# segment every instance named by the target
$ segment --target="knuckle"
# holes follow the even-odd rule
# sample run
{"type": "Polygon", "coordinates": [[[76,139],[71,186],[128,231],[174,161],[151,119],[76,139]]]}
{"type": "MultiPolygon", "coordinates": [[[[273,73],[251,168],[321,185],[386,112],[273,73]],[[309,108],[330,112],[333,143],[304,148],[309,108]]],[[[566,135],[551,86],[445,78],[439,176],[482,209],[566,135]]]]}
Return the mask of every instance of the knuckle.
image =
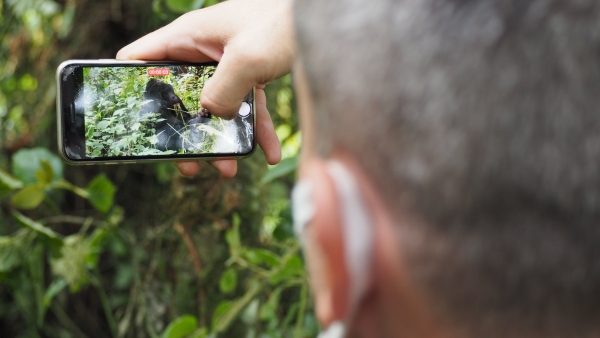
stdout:
{"type": "Polygon", "coordinates": [[[206,109],[211,113],[219,116],[227,115],[231,114],[232,107],[228,105],[228,99],[210,91],[205,90],[202,94],[201,99],[201,103],[202,107],[206,109]]]}

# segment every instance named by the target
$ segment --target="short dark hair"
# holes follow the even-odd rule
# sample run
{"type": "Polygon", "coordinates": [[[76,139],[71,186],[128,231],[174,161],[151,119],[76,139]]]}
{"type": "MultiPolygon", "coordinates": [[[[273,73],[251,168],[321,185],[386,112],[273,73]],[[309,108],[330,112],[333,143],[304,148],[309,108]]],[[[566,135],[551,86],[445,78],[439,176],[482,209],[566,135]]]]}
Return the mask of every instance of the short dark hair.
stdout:
{"type": "Polygon", "coordinates": [[[443,317],[466,336],[511,337],[533,333],[543,336],[586,336],[600,333],[600,244],[600,6],[599,0],[296,0],[294,9],[299,55],[306,72],[315,105],[318,151],[326,158],[333,149],[341,148],[356,156],[394,212],[412,211],[427,221],[425,225],[399,228],[416,236],[404,236],[412,279],[443,317]]]}

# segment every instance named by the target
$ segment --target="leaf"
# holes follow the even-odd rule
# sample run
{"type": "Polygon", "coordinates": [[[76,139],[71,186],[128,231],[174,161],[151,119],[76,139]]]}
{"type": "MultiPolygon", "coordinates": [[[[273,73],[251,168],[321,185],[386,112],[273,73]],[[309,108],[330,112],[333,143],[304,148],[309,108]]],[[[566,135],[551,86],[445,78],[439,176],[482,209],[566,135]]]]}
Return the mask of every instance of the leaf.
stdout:
{"type": "Polygon", "coordinates": [[[36,208],[41,204],[44,199],[46,195],[44,186],[38,184],[34,184],[26,187],[13,195],[11,201],[14,206],[18,208],[27,210],[36,208]]]}
{"type": "Polygon", "coordinates": [[[166,0],[166,4],[168,9],[173,12],[181,14],[194,10],[201,8],[205,0],[166,0]]]}
{"type": "Polygon", "coordinates": [[[68,285],[67,281],[61,278],[54,280],[47,289],[44,295],[43,300],[43,304],[46,309],[49,307],[53,298],[68,285]]]}
{"type": "Polygon", "coordinates": [[[90,128],[89,130],[88,128],[86,135],[86,139],[91,139],[93,136],[95,132],[95,129],[94,128],[90,128]]]}
{"type": "Polygon", "coordinates": [[[89,246],[89,250],[84,258],[87,265],[93,267],[97,266],[100,254],[106,241],[106,238],[108,234],[108,231],[105,227],[95,229],[93,233],[86,239],[89,246]]]}
{"type": "Polygon", "coordinates": [[[107,223],[109,227],[114,227],[121,223],[124,217],[124,209],[118,206],[115,206],[111,211],[106,218],[106,223],[107,223]]]}
{"type": "Polygon", "coordinates": [[[157,135],[153,135],[149,137],[146,137],[146,138],[152,145],[156,145],[154,144],[158,143],[158,139],[157,135]]]}
{"type": "Polygon", "coordinates": [[[284,288],[283,287],[279,287],[270,294],[268,299],[265,304],[261,307],[260,316],[261,320],[271,320],[277,317],[277,309],[279,305],[280,295],[284,288]]]}
{"type": "Polygon", "coordinates": [[[222,292],[226,294],[230,293],[234,291],[237,285],[238,276],[236,270],[232,269],[234,268],[229,268],[224,272],[219,281],[219,287],[221,291],[222,292]]]}
{"type": "Polygon", "coordinates": [[[61,179],[63,175],[63,164],[59,157],[58,157],[45,148],[37,147],[39,148],[23,149],[19,150],[12,158],[12,171],[16,178],[20,179],[25,184],[35,183],[37,180],[36,173],[41,166],[41,161],[47,161],[52,167],[54,175],[52,182],[61,179]]]}
{"type": "Polygon", "coordinates": [[[34,231],[39,234],[41,234],[51,239],[57,240],[62,242],[61,236],[49,228],[40,223],[33,220],[27,217],[16,211],[13,211],[13,215],[19,224],[34,231]]]}
{"type": "Polygon", "coordinates": [[[280,262],[280,257],[274,253],[268,250],[264,249],[249,249],[244,252],[244,257],[249,261],[254,264],[266,264],[271,267],[279,266],[280,262]]]}
{"type": "Polygon", "coordinates": [[[20,189],[23,187],[23,182],[15,178],[4,170],[0,169],[0,192],[11,191],[15,190],[20,189]]]}
{"type": "Polygon", "coordinates": [[[40,168],[36,171],[35,175],[39,183],[46,185],[50,184],[53,180],[54,176],[54,171],[52,167],[49,162],[45,160],[41,160],[40,164],[40,168]]]}
{"type": "Polygon", "coordinates": [[[162,338],[182,338],[192,334],[196,331],[198,324],[196,317],[189,315],[185,315],[178,318],[171,322],[163,333],[162,338]]]}
{"type": "MultiPolygon", "coordinates": [[[[213,331],[218,332],[223,331],[228,328],[235,318],[239,315],[241,311],[245,309],[248,304],[255,298],[262,289],[263,285],[257,281],[254,280],[249,283],[248,291],[242,297],[230,304],[226,311],[223,311],[222,315],[218,316],[215,322],[215,315],[213,315],[213,331]]],[[[215,310],[215,314],[218,312],[215,310]]]]}
{"type": "Polygon", "coordinates": [[[124,114],[127,109],[128,108],[122,108],[120,109],[119,109],[115,111],[114,111],[113,115],[118,116],[124,114]]]}
{"type": "Polygon", "coordinates": [[[110,125],[111,121],[109,120],[104,120],[100,122],[97,125],[98,130],[103,130],[107,128],[110,125]]]}
{"type": "MultiPolygon", "coordinates": [[[[208,332],[207,328],[202,328],[197,330],[192,334],[187,338],[206,338],[210,336],[208,336],[208,332]]],[[[211,336],[209,337],[214,338],[215,337],[211,336]]]]}
{"type": "Polygon", "coordinates": [[[233,303],[232,301],[221,301],[216,307],[213,313],[212,320],[212,326],[214,332],[222,316],[229,311],[230,308],[232,307],[233,303]]]}
{"type": "Polygon", "coordinates": [[[0,273],[4,273],[9,271],[22,264],[22,255],[23,254],[21,246],[22,244],[20,239],[12,237],[4,236],[0,236],[0,273]]]}
{"type": "Polygon", "coordinates": [[[298,165],[297,162],[297,156],[292,158],[288,158],[283,160],[277,165],[273,167],[265,174],[261,180],[261,184],[265,184],[279,178],[291,173],[296,170],[298,165]]]}
{"type": "Polygon", "coordinates": [[[103,174],[99,174],[90,182],[86,189],[89,194],[88,198],[91,204],[100,212],[105,213],[109,211],[113,204],[115,192],[116,190],[112,182],[103,174]]]}
{"type": "Polygon", "coordinates": [[[273,285],[277,284],[283,280],[288,279],[294,277],[301,276],[304,272],[303,262],[298,255],[293,255],[286,260],[282,268],[271,276],[269,281],[273,285]]]}

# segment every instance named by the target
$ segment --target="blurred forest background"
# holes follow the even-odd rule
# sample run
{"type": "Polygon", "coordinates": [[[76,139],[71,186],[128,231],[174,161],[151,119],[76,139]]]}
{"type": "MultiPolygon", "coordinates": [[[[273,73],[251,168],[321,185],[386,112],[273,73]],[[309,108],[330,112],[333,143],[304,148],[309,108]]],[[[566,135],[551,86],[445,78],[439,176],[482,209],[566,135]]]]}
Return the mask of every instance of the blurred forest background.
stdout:
{"type": "Polygon", "coordinates": [[[113,58],[118,50],[131,41],[168,23],[184,12],[218,3],[212,0],[0,0],[0,337],[314,337],[318,331],[298,244],[292,237],[289,194],[293,183],[300,140],[294,108],[295,104],[289,75],[267,85],[268,106],[283,146],[284,160],[278,166],[268,167],[260,150],[240,162],[237,177],[225,180],[208,164],[195,178],[182,177],[171,163],[135,165],[73,167],[64,165],[57,156],[55,69],[61,61],[76,58],[113,58]]]}

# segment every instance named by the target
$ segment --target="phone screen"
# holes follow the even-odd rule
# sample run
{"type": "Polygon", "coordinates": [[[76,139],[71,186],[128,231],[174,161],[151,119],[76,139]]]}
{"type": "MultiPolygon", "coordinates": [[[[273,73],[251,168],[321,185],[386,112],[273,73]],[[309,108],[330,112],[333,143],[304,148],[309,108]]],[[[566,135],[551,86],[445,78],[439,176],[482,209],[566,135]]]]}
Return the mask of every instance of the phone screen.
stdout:
{"type": "Polygon", "coordinates": [[[200,99],[203,87],[215,72],[216,64],[192,65],[153,64],[147,65],[106,66],[102,65],[76,66],[66,72],[73,72],[74,92],[73,103],[67,111],[64,120],[69,127],[65,134],[65,154],[72,159],[98,160],[115,159],[174,157],[229,155],[243,155],[251,152],[254,144],[254,91],[250,92],[244,100],[237,117],[229,120],[216,117],[201,105],[200,99]]]}

